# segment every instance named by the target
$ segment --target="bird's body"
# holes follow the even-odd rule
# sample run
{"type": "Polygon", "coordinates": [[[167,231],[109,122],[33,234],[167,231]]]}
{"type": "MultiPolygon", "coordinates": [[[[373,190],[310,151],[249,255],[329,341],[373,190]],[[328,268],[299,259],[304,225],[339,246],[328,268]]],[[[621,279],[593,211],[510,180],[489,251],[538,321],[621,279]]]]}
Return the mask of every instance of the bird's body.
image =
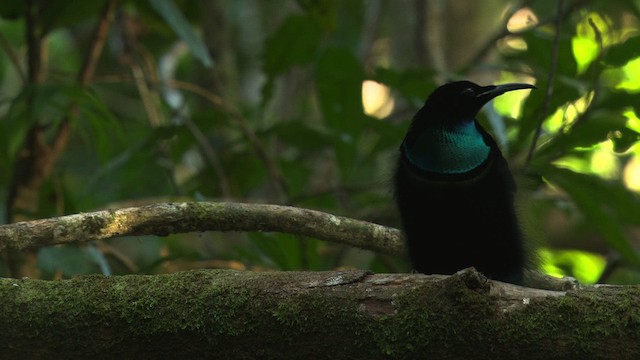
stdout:
{"type": "Polygon", "coordinates": [[[467,81],[448,83],[435,90],[415,116],[401,147],[394,180],[396,202],[400,213],[410,259],[415,270],[429,274],[449,274],[473,266],[490,278],[515,283],[521,283],[525,261],[522,239],[514,206],[515,184],[507,163],[494,140],[475,119],[476,114],[486,102],[507,91],[533,87],[526,84],[510,84],[482,87],[467,81]]]}

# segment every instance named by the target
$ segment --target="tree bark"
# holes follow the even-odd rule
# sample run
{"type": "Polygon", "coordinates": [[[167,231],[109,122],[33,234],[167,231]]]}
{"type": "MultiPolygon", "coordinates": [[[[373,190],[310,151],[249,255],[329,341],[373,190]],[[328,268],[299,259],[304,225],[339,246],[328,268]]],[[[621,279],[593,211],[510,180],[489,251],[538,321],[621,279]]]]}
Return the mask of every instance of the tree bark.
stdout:
{"type": "Polygon", "coordinates": [[[640,355],[640,287],[592,287],[562,292],[530,289],[488,280],[471,268],[452,276],[409,274],[373,274],[363,271],[306,272],[249,272],[226,270],[203,270],[151,276],[137,275],[110,277],[95,275],[59,281],[0,279],[0,358],[202,358],[231,359],[385,359],[394,358],[485,359],[637,359],[640,355]]]}
{"type": "Polygon", "coordinates": [[[310,236],[323,240],[331,241],[388,254],[403,255],[404,247],[399,230],[363,221],[333,215],[314,210],[278,205],[231,203],[193,202],[191,203],[165,203],[114,210],[107,210],[5,225],[0,225],[0,248],[23,249],[60,244],[85,242],[122,236],[143,235],[155,235],[164,236],[177,233],[211,231],[252,231],[285,232],[290,234],[310,236]]]}

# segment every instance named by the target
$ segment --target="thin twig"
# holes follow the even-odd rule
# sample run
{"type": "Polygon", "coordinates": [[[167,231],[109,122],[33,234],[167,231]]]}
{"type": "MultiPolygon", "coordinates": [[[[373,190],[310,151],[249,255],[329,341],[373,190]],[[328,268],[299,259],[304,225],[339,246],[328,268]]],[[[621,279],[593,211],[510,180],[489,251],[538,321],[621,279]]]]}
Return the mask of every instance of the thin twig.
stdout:
{"type": "Polygon", "coordinates": [[[183,122],[196,141],[203,155],[218,177],[219,190],[220,190],[222,196],[226,199],[231,199],[232,195],[231,191],[231,187],[227,178],[227,174],[216,153],[212,146],[208,142],[206,137],[197,125],[189,117],[185,117],[183,122]]]}
{"type": "MultiPolygon", "coordinates": [[[[234,124],[239,127],[243,134],[266,169],[279,202],[284,203],[289,203],[289,189],[288,184],[279,167],[276,160],[271,157],[262,141],[257,135],[243,114],[238,109],[231,105],[230,96],[227,94],[222,94],[222,98],[228,113],[234,124]]],[[[214,75],[213,81],[217,83],[217,88],[226,91],[227,87],[223,85],[221,80],[214,75]]]]}
{"type": "Polygon", "coordinates": [[[557,70],[559,46],[561,34],[561,29],[563,18],[563,0],[557,0],[557,15],[555,24],[556,32],[554,36],[552,47],[551,60],[547,81],[544,99],[539,119],[525,163],[525,168],[528,168],[535,150],[537,146],[537,142],[541,134],[543,123],[549,113],[552,98],[554,91],[554,86],[557,70]]]}
{"type": "Polygon", "coordinates": [[[138,265],[126,254],[115,247],[102,242],[95,242],[96,246],[100,252],[106,256],[110,256],[117,261],[126,268],[129,273],[138,273],[139,269],[138,265]]]}
{"type": "Polygon", "coordinates": [[[41,73],[40,69],[41,63],[41,55],[40,57],[42,35],[40,26],[37,21],[36,9],[36,5],[33,0],[27,0],[26,17],[26,24],[27,50],[28,72],[28,79],[31,84],[37,83],[40,81],[41,73]]]}
{"type": "Polygon", "coordinates": [[[78,74],[78,81],[82,86],[86,86],[92,79],[106,40],[109,29],[114,17],[116,7],[118,0],[108,0],[102,12],[99,22],[94,30],[93,39],[81,70],[78,74]]]}
{"type": "MultiPolygon", "coordinates": [[[[189,117],[184,117],[184,124],[196,141],[202,153],[218,177],[219,181],[220,192],[224,198],[231,199],[231,188],[228,182],[226,173],[215,151],[208,142],[205,136],[199,128],[189,117]]],[[[204,98],[219,107],[224,107],[224,103],[222,99],[216,95],[198,85],[174,79],[167,79],[164,83],[168,86],[192,92],[204,98]]]]}
{"type": "Polygon", "coordinates": [[[154,128],[163,125],[165,121],[159,108],[159,104],[155,101],[154,91],[149,87],[149,83],[147,80],[146,74],[151,72],[145,72],[140,64],[134,61],[130,66],[140,98],[142,101],[150,125],[154,128]]]}
{"type": "MultiPolygon", "coordinates": [[[[284,203],[290,203],[287,195],[288,191],[288,186],[275,160],[270,157],[261,141],[252,129],[248,122],[238,110],[228,105],[226,101],[221,97],[196,84],[186,82],[174,79],[169,79],[165,81],[165,85],[188,91],[200,96],[222,111],[228,114],[233,124],[239,128],[267,170],[270,176],[272,183],[278,194],[278,198],[284,203]]],[[[100,81],[107,82],[133,81],[131,77],[118,75],[100,76],[100,81]]]]}
{"type": "MultiPolygon", "coordinates": [[[[589,17],[588,22],[594,32],[594,37],[599,49],[597,57],[593,60],[591,69],[593,86],[592,87],[592,96],[589,102],[594,104],[598,101],[600,94],[600,84],[599,77],[601,73],[601,69],[593,68],[593,66],[600,67],[600,62],[604,52],[604,44],[602,34],[601,32],[591,17],[589,17]]],[[[563,132],[570,127],[574,128],[586,121],[590,117],[593,107],[587,106],[585,110],[577,116],[573,122],[569,124],[564,124],[560,131],[563,132]]]]}
{"type": "Polygon", "coordinates": [[[278,195],[279,199],[285,203],[288,203],[288,186],[275,160],[272,159],[267,152],[262,142],[255,133],[242,114],[221,97],[195,84],[191,84],[172,79],[167,82],[168,85],[190,91],[201,96],[215,106],[227,113],[233,121],[234,125],[238,126],[265,167],[270,176],[273,185],[278,195]]]}
{"type": "Polygon", "coordinates": [[[14,67],[15,71],[18,75],[23,85],[25,85],[27,80],[23,70],[18,56],[9,42],[2,32],[0,30],[0,44],[4,50],[14,67]]]}
{"type": "Polygon", "coordinates": [[[204,98],[211,103],[222,110],[227,111],[224,101],[221,97],[196,84],[191,83],[182,81],[175,79],[167,79],[164,83],[168,86],[188,91],[198,95],[204,98]]]}

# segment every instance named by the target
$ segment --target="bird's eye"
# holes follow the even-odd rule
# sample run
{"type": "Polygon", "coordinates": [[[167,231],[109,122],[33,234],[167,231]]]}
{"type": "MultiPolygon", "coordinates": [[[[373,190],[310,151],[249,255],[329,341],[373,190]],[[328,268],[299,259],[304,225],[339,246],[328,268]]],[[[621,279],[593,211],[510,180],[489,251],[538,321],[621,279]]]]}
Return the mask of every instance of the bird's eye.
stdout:
{"type": "Polygon", "coordinates": [[[462,90],[461,95],[466,96],[473,96],[475,95],[475,91],[471,88],[464,88],[466,89],[462,90]]]}

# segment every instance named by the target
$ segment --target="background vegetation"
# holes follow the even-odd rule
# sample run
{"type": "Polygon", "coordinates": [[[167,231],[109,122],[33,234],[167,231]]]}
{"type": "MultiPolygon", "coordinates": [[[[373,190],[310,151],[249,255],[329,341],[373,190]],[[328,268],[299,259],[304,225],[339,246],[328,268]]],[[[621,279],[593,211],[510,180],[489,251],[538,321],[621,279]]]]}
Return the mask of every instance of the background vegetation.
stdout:
{"type": "MultiPolygon", "coordinates": [[[[640,9],[637,1],[459,1],[205,0],[91,1],[69,0],[0,1],[0,196],[6,203],[0,214],[8,222],[165,201],[230,201],[285,204],[311,208],[396,227],[400,225],[391,198],[389,179],[399,145],[412,116],[432,89],[445,80],[467,78],[483,84],[516,81],[536,83],[537,91],[508,94],[486,107],[480,118],[502,146],[518,179],[522,217],[529,236],[538,246],[542,269],[555,275],[572,275],[585,282],[636,283],[640,278],[640,257],[636,248],[640,239],[640,152],[639,141],[640,39],[638,32],[640,9]]],[[[205,233],[104,241],[85,246],[56,246],[22,254],[8,252],[2,260],[2,275],[59,278],[86,273],[156,273],[198,267],[295,270],[323,270],[347,267],[384,272],[409,271],[405,260],[291,235],[258,233],[205,233]]]]}

